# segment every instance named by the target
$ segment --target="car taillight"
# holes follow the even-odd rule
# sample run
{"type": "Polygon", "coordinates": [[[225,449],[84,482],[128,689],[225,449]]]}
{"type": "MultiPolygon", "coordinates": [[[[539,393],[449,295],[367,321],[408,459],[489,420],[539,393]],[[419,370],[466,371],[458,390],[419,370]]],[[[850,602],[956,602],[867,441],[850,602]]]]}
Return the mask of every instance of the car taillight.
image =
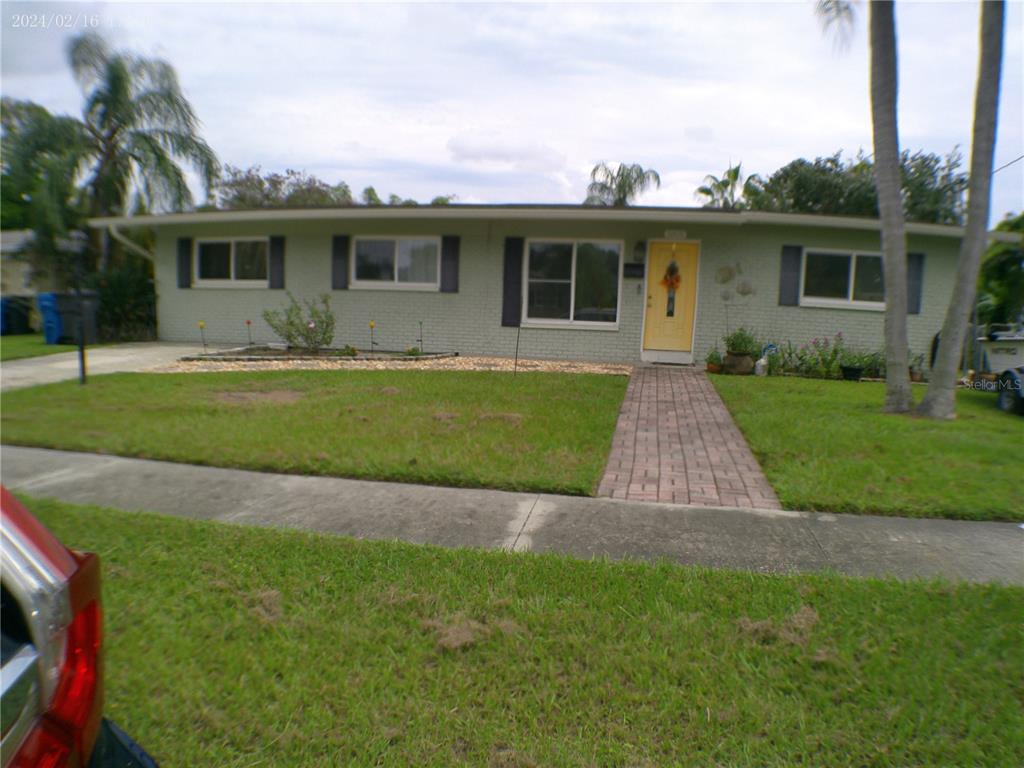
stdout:
{"type": "Polygon", "coordinates": [[[2,500],[5,523],[17,529],[23,545],[28,544],[48,566],[53,576],[64,581],[62,593],[71,620],[51,637],[38,639],[64,649],[63,656],[43,673],[56,680],[48,702],[43,702],[44,712],[22,745],[11,764],[17,768],[68,768],[86,763],[92,751],[102,720],[102,620],[99,558],[94,554],[69,551],[3,488],[2,500]]]}
{"type": "Polygon", "coordinates": [[[69,728],[79,754],[87,757],[91,752],[100,723],[102,708],[101,627],[99,558],[92,553],[81,556],[78,569],[69,580],[69,594],[73,619],[67,629],[65,656],[56,690],[46,716],[69,728]]]}

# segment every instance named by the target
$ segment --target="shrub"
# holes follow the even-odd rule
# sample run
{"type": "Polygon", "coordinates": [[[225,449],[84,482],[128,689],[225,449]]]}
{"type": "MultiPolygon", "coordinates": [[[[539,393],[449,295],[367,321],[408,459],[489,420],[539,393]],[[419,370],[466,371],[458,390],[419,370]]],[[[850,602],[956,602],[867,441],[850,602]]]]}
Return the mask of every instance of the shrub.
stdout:
{"type": "Polygon", "coordinates": [[[351,345],[346,345],[340,350],[340,354],[344,356],[355,357],[358,355],[358,350],[351,345]]]}
{"type": "Polygon", "coordinates": [[[717,346],[716,346],[709,350],[705,358],[705,363],[713,365],[722,365],[722,356],[717,346]]]}
{"type": "Polygon", "coordinates": [[[114,268],[93,275],[89,278],[87,287],[98,292],[97,332],[101,340],[108,341],[151,340],[156,337],[156,298],[151,266],[148,262],[132,260],[114,268]]]}
{"type": "Polygon", "coordinates": [[[278,336],[282,338],[289,347],[302,347],[314,353],[325,347],[329,347],[333,340],[335,328],[335,319],[330,307],[328,294],[321,294],[319,306],[312,300],[305,301],[308,317],[304,316],[302,308],[293,295],[288,291],[289,305],[281,311],[265,310],[262,317],[278,336]]]}
{"type": "Polygon", "coordinates": [[[742,327],[741,327],[731,333],[723,337],[726,347],[726,352],[737,355],[749,355],[756,358],[760,352],[760,345],[754,334],[742,327]]]}
{"type": "Polygon", "coordinates": [[[839,360],[844,348],[842,333],[837,333],[833,342],[826,337],[814,338],[810,344],[801,348],[805,353],[802,360],[803,368],[800,372],[805,375],[818,378],[836,378],[840,375],[839,366],[839,360]]]}
{"type": "Polygon", "coordinates": [[[422,353],[419,347],[415,346],[411,346],[413,347],[408,348],[405,353],[407,356],[416,357],[420,356],[422,353]]]}

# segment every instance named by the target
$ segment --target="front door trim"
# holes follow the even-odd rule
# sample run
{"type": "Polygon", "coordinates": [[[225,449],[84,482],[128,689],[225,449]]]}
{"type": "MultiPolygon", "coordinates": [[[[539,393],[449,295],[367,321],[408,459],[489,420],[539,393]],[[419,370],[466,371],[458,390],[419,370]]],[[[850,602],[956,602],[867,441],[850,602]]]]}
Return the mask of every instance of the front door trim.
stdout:
{"type": "Polygon", "coordinates": [[[653,238],[647,240],[645,258],[644,300],[642,304],[642,318],[640,338],[642,362],[680,364],[693,364],[693,348],[696,332],[697,317],[699,302],[699,293],[702,247],[702,241],[698,239],[653,238]],[[650,261],[651,246],[656,243],[666,243],[693,244],[697,246],[697,268],[693,310],[694,318],[692,325],[691,348],[689,352],[658,350],[648,350],[644,348],[644,344],[647,310],[647,302],[646,298],[649,287],[648,282],[651,278],[650,261]]]}

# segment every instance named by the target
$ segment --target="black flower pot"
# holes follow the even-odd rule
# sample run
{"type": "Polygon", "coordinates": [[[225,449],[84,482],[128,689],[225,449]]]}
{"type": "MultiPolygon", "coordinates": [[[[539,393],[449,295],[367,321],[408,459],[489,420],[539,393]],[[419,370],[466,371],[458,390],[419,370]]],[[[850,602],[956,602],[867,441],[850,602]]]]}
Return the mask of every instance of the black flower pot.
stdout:
{"type": "Polygon", "coordinates": [[[841,365],[840,368],[843,379],[849,381],[860,381],[863,373],[863,368],[859,366],[853,366],[841,365]]]}

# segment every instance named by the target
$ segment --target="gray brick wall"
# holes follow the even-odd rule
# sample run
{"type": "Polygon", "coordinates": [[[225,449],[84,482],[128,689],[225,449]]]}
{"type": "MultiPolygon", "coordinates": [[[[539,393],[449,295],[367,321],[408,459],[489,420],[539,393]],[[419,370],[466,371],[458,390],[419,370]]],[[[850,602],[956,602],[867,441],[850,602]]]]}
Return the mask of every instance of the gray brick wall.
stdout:
{"type": "MultiPolygon", "coordinates": [[[[158,330],[161,340],[198,341],[198,321],[205,321],[207,340],[217,343],[244,343],[247,339],[245,321],[251,319],[254,341],[278,341],[262,318],[262,310],[282,308],[287,299],[284,291],[261,289],[176,288],[176,238],[285,235],[286,241],[285,275],[287,288],[300,300],[327,292],[337,319],[336,345],[369,346],[369,319],[376,321],[375,337],[383,349],[404,349],[415,344],[421,320],[427,350],[506,356],[514,354],[517,329],[501,327],[503,242],[506,236],[616,239],[624,241],[626,261],[632,261],[636,241],[665,237],[665,226],[574,224],[546,222],[354,222],[259,225],[209,224],[158,229],[155,268],[158,298],[158,330]],[[459,293],[365,290],[331,291],[331,237],[335,235],[460,235],[461,243],[459,293]]],[[[877,312],[778,306],[779,256],[782,244],[879,249],[877,233],[804,228],[800,229],[759,226],[686,225],[686,237],[702,242],[694,354],[698,362],[729,328],[746,325],[763,337],[800,343],[841,330],[852,343],[869,349],[882,346],[882,314],[877,312]],[[724,302],[714,276],[720,267],[738,265],[756,292],[742,301],[724,302]]],[[[618,330],[522,328],[519,354],[524,357],[635,362],[640,358],[642,313],[645,305],[643,279],[624,279],[618,330]]],[[[943,238],[911,238],[911,250],[926,252],[922,314],[910,318],[911,348],[923,352],[939,327],[951,287],[957,240],[943,238]]]]}

